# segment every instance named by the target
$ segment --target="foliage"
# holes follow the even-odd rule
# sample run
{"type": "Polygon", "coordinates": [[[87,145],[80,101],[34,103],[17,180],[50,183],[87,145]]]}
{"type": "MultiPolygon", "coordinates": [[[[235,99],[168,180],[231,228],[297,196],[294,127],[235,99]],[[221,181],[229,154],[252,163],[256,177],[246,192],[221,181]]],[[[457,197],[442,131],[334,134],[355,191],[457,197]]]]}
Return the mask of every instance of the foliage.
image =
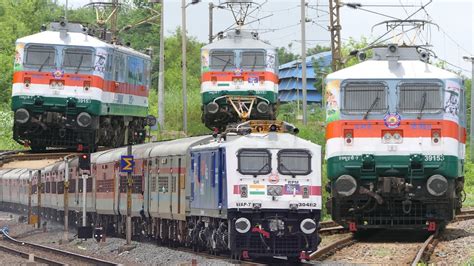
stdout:
{"type": "Polygon", "coordinates": [[[298,59],[298,55],[291,52],[292,45],[291,42],[288,46],[288,50],[286,47],[278,47],[277,50],[277,54],[280,66],[287,63],[298,59]]]}

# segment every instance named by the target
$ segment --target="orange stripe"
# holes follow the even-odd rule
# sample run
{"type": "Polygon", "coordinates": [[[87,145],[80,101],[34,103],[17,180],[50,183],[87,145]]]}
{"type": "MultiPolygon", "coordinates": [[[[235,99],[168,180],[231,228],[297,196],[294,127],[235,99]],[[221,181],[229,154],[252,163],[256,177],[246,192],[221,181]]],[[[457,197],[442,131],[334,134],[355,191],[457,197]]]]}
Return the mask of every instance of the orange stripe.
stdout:
{"type": "MultiPolygon", "coordinates": [[[[101,77],[93,75],[75,74],[66,74],[59,80],[63,80],[66,86],[72,86],[83,87],[85,81],[89,81],[92,87],[96,87],[108,92],[117,93],[130,94],[138,96],[148,97],[148,91],[147,86],[141,85],[136,85],[108,80],[105,80],[101,77]]],[[[23,84],[25,78],[30,78],[31,83],[32,85],[36,84],[49,85],[51,81],[56,81],[52,74],[48,72],[23,71],[19,71],[14,73],[13,78],[13,83],[19,83],[23,84]]]]}
{"type": "Polygon", "coordinates": [[[465,144],[467,135],[466,128],[461,127],[455,122],[448,120],[408,120],[402,121],[398,127],[393,129],[386,127],[383,120],[338,120],[328,124],[326,130],[326,140],[333,138],[344,138],[344,130],[353,129],[353,138],[377,138],[382,137],[382,130],[391,130],[402,131],[403,137],[413,138],[418,137],[431,137],[432,129],[441,129],[441,137],[448,137],[453,138],[465,144]]]}
{"type": "Polygon", "coordinates": [[[234,78],[241,78],[245,81],[248,81],[249,77],[258,77],[260,80],[260,77],[264,77],[265,81],[270,81],[274,83],[278,83],[279,80],[277,75],[274,73],[265,71],[257,72],[242,72],[242,74],[238,75],[237,75],[233,72],[219,72],[209,71],[211,72],[206,72],[202,74],[202,82],[211,81],[215,80],[216,81],[223,82],[221,81],[228,82],[232,82],[234,78]]]}

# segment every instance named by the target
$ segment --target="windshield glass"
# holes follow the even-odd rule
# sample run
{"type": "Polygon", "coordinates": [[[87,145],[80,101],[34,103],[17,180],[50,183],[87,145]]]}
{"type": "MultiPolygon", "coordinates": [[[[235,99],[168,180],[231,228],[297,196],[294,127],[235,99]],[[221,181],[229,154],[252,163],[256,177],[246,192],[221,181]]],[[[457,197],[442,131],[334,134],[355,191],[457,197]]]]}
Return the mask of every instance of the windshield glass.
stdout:
{"type": "Polygon", "coordinates": [[[63,66],[69,68],[85,69],[89,70],[92,68],[92,64],[93,52],[91,49],[79,48],[67,48],[64,53],[63,66]]]}
{"type": "Polygon", "coordinates": [[[442,83],[434,81],[432,82],[404,82],[399,85],[399,111],[406,113],[435,113],[440,111],[443,109],[442,94],[442,83]]]}
{"type": "Polygon", "coordinates": [[[26,50],[25,65],[41,67],[41,66],[46,67],[54,67],[55,65],[55,47],[45,46],[31,45],[33,46],[28,46],[26,50]]]}
{"type": "Polygon", "coordinates": [[[242,56],[241,67],[247,69],[251,69],[252,71],[255,69],[260,69],[265,67],[265,55],[263,51],[246,51],[242,53],[242,56]]]}
{"type": "Polygon", "coordinates": [[[271,172],[271,155],[269,151],[265,149],[241,149],[238,153],[238,170],[241,174],[248,175],[258,175],[267,174],[271,172]]]}
{"type": "Polygon", "coordinates": [[[300,175],[308,175],[311,171],[311,154],[306,150],[281,150],[278,154],[278,169],[279,173],[286,175],[293,175],[291,176],[300,175]]]}
{"type": "Polygon", "coordinates": [[[364,114],[364,117],[370,113],[382,113],[386,111],[388,107],[387,102],[387,87],[384,83],[380,82],[369,82],[359,81],[361,82],[348,81],[343,88],[343,106],[341,111],[347,114],[364,114]]]}
{"type": "Polygon", "coordinates": [[[228,69],[235,68],[235,56],[233,52],[231,51],[212,51],[210,57],[210,68],[212,69],[216,69],[221,71],[225,71],[225,69],[228,69]]]}

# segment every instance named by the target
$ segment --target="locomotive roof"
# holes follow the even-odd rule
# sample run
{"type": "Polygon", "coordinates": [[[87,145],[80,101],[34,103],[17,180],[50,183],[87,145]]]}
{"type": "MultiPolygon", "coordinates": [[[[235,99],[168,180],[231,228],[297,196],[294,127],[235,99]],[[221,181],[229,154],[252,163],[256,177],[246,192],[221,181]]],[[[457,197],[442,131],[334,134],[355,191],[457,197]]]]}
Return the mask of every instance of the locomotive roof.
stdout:
{"type": "Polygon", "coordinates": [[[460,77],[453,73],[430,64],[417,60],[399,60],[394,68],[389,68],[389,61],[385,60],[368,60],[350,67],[337,71],[328,75],[326,79],[398,79],[402,78],[407,79],[455,79],[460,77]]]}
{"type": "Polygon", "coordinates": [[[227,36],[221,39],[209,44],[202,47],[202,50],[219,49],[265,49],[274,50],[274,47],[260,40],[255,37],[249,32],[245,31],[241,31],[241,33],[239,34],[233,32],[229,32],[227,36]]]}
{"type": "Polygon", "coordinates": [[[113,48],[122,50],[125,52],[137,55],[138,56],[149,59],[151,58],[147,55],[139,52],[131,48],[120,45],[110,44],[101,40],[101,39],[88,35],[84,33],[76,32],[67,32],[67,37],[61,39],[61,33],[58,31],[44,31],[38,33],[20,38],[17,41],[17,43],[24,43],[26,44],[31,43],[38,44],[61,45],[81,46],[85,47],[106,48],[113,48]]]}
{"type": "MultiPolygon", "coordinates": [[[[292,134],[286,133],[279,133],[271,132],[269,133],[253,133],[245,135],[228,135],[226,141],[222,142],[212,142],[208,144],[195,147],[192,149],[197,151],[201,150],[217,148],[223,146],[232,146],[238,149],[239,147],[248,148],[273,148],[275,147],[292,149],[290,148],[298,148],[303,147],[307,148],[311,147],[320,149],[320,146],[316,144],[292,134]]],[[[319,154],[314,154],[312,155],[316,156],[319,154]]]]}
{"type": "Polygon", "coordinates": [[[26,169],[21,168],[17,169],[14,169],[3,174],[2,177],[2,178],[7,179],[15,179],[19,178],[19,175],[26,171],[29,171],[26,169]]]}

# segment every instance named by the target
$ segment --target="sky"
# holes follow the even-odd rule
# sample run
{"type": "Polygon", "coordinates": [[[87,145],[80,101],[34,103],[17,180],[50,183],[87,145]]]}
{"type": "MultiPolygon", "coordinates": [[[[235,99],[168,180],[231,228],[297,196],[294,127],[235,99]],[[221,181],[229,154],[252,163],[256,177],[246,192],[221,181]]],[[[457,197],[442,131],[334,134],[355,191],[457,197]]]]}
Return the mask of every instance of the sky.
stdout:
{"type": "MultiPolygon", "coordinates": [[[[470,76],[472,63],[462,60],[463,56],[474,55],[473,27],[474,1],[470,0],[433,0],[430,4],[410,18],[429,20],[440,27],[428,26],[417,35],[411,34],[406,36],[405,42],[410,42],[414,37],[417,44],[429,42],[439,59],[445,60],[449,63],[449,67],[456,70],[460,69],[464,75],[470,76]]],[[[382,25],[372,28],[376,24],[386,20],[397,18],[404,19],[419,9],[422,5],[427,4],[431,0],[340,0],[344,3],[360,3],[366,11],[359,9],[353,9],[345,5],[340,8],[341,28],[341,37],[343,42],[351,38],[358,40],[363,36],[368,38],[369,42],[376,39],[387,31],[386,26],[382,25]],[[375,12],[390,16],[388,17],[373,13],[375,12]]],[[[301,0],[254,0],[261,5],[247,18],[247,22],[256,21],[244,27],[259,32],[260,38],[270,42],[273,46],[286,47],[291,43],[291,52],[301,54],[301,0]]],[[[328,6],[329,0],[306,0],[309,6],[306,10],[306,17],[308,21],[306,25],[306,43],[308,48],[317,44],[329,46],[330,42],[328,6]]],[[[204,43],[208,42],[208,28],[209,4],[211,0],[202,0],[200,4],[190,5],[186,8],[187,29],[188,35],[204,43]]],[[[164,7],[165,13],[164,22],[166,35],[171,35],[177,27],[181,27],[181,0],[165,0],[164,7]]],[[[213,26],[214,34],[227,28],[233,24],[234,20],[230,10],[213,8],[214,20],[213,26]]],[[[69,6],[74,9],[90,2],[92,0],[69,0],[69,6]]],[[[215,6],[226,0],[212,0],[215,6]]],[[[67,0],[58,0],[64,4],[67,0]]],[[[192,0],[185,0],[188,4],[192,0]]],[[[389,33],[386,37],[392,37],[389,33]]]]}

